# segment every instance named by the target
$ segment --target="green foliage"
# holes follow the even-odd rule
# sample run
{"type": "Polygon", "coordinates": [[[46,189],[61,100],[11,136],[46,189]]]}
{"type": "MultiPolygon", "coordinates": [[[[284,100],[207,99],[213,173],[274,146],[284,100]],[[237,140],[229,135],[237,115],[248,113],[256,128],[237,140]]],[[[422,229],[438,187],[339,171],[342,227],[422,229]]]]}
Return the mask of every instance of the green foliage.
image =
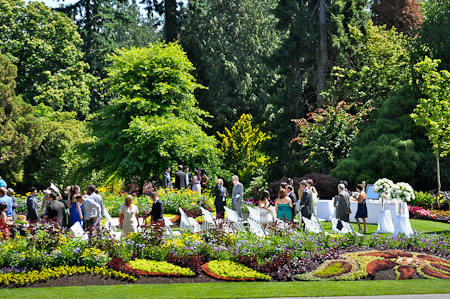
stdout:
{"type": "Polygon", "coordinates": [[[243,184],[249,183],[258,171],[264,171],[269,164],[273,163],[274,159],[265,154],[261,150],[261,146],[264,141],[271,139],[271,136],[261,131],[259,126],[253,127],[251,116],[248,114],[242,114],[239,120],[230,129],[226,128],[224,134],[217,132],[218,135],[221,140],[220,146],[224,159],[227,168],[230,172],[239,176],[240,180],[243,184]]]}
{"type": "Polygon", "coordinates": [[[26,159],[24,167],[25,171],[22,185],[28,186],[31,185],[38,187],[46,188],[50,182],[66,185],[77,183],[83,185],[88,181],[93,179],[94,174],[87,175],[82,178],[74,177],[77,168],[83,165],[86,161],[82,156],[78,154],[77,150],[81,145],[90,141],[89,133],[85,122],[77,120],[75,112],[56,112],[40,103],[40,105],[34,107],[34,114],[41,125],[42,129],[42,140],[39,147],[33,150],[26,159]]]}
{"type": "Polygon", "coordinates": [[[97,1],[87,0],[79,0],[69,5],[63,5],[55,10],[65,13],[70,17],[77,26],[78,30],[83,41],[82,49],[85,54],[84,59],[90,66],[90,73],[102,78],[106,78],[106,56],[118,48],[128,48],[133,46],[142,47],[157,40],[157,35],[153,27],[152,20],[145,20],[141,15],[139,6],[134,1],[104,0],[97,1]]]}
{"type": "MultiPolygon", "coordinates": [[[[280,31],[281,43],[272,56],[268,63],[277,70],[277,79],[270,91],[272,95],[270,101],[274,112],[270,116],[267,129],[274,133],[275,137],[267,143],[267,149],[274,156],[279,156],[278,163],[271,166],[270,173],[272,178],[277,179],[283,176],[295,176],[299,173],[317,172],[321,165],[303,164],[299,163],[307,152],[299,152],[295,145],[285,142],[296,136],[295,127],[291,124],[291,119],[304,117],[309,109],[313,110],[317,108],[316,79],[318,60],[319,37],[318,12],[319,0],[300,1],[296,0],[280,0],[274,12],[278,22],[277,27],[280,31]]],[[[329,71],[336,63],[341,66],[354,65],[351,54],[357,46],[348,36],[348,24],[362,30],[368,18],[367,0],[338,0],[327,2],[328,50],[328,65],[325,71],[328,77],[329,71]]],[[[338,99],[333,104],[345,99],[338,99]]]]}
{"type": "Polygon", "coordinates": [[[322,109],[318,109],[314,112],[308,113],[308,119],[303,118],[294,121],[299,129],[300,133],[293,141],[298,143],[310,151],[308,158],[303,162],[306,163],[313,159],[319,160],[324,165],[329,167],[335,165],[339,160],[348,156],[356,140],[361,125],[364,119],[371,110],[370,102],[363,106],[358,108],[357,112],[352,115],[351,109],[358,106],[354,104],[347,105],[345,102],[339,102],[336,107],[329,106],[322,109]]]}
{"type": "Polygon", "coordinates": [[[215,274],[217,278],[222,278],[222,279],[226,278],[243,279],[249,279],[267,281],[271,280],[270,276],[260,273],[245,266],[231,261],[225,261],[227,260],[222,261],[214,260],[207,264],[210,271],[215,274]]]}
{"type": "Polygon", "coordinates": [[[86,248],[82,255],[81,256],[81,260],[85,266],[90,268],[99,267],[105,267],[107,263],[108,263],[110,259],[106,253],[99,249],[90,247],[91,248],[86,248]]]}
{"type": "MultiPolygon", "coordinates": [[[[426,147],[426,141],[423,136],[423,132],[416,127],[409,116],[416,104],[417,94],[411,87],[406,87],[389,95],[389,99],[372,115],[371,120],[361,129],[362,131],[358,136],[355,147],[348,158],[341,160],[331,174],[336,177],[347,180],[350,184],[357,183],[364,180],[371,184],[381,177],[388,177],[395,181],[407,182],[414,185],[419,177],[418,173],[423,162],[422,159],[423,155],[417,150],[426,147]]],[[[427,183],[424,176],[424,183],[427,183]]]]}
{"type": "Polygon", "coordinates": [[[411,116],[417,125],[425,128],[429,139],[432,145],[433,152],[440,157],[445,157],[450,151],[450,72],[446,70],[438,71],[439,60],[432,60],[427,57],[423,61],[418,63],[415,68],[417,72],[423,79],[422,86],[422,93],[428,97],[419,99],[418,105],[411,116]]]}
{"type": "Polygon", "coordinates": [[[217,142],[214,137],[207,136],[199,126],[204,123],[202,117],[209,115],[197,107],[194,90],[201,87],[190,73],[194,68],[179,45],[175,43],[170,44],[156,43],[144,48],[119,49],[108,58],[113,64],[108,70],[108,77],[106,81],[111,91],[118,96],[110,105],[101,110],[92,124],[95,140],[90,147],[90,167],[110,176],[116,173],[120,178],[131,179],[136,176],[143,180],[160,177],[167,165],[201,165],[213,175],[218,172],[220,161],[215,147],[217,142]],[[110,149],[106,153],[105,148],[110,149]]]}
{"type": "Polygon", "coordinates": [[[153,274],[173,274],[183,276],[195,276],[194,272],[188,268],[184,268],[166,262],[162,262],[147,260],[137,259],[129,262],[130,266],[134,269],[149,272],[153,274]]]}
{"type": "Polygon", "coordinates": [[[3,178],[9,181],[16,182],[22,180],[23,170],[23,162],[33,149],[36,149],[40,144],[42,136],[41,126],[37,119],[33,116],[33,111],[31,106],[23,102],[21,98],[16,96],[14,92],[17,68],[7,59],[0,54],[0,169],[2,169],[2,174],[3,178]]]}
{"type": "Polygon", "coordinates": [[[415,123],[419,126],[424,128],[432,146],[432,149],[437,158],[437,179],[438,191],[441,191],[440,171],[439,158],[447,156],[450,152],[450,72],[447,70],[437,71],[440,60],[432,60],[427,57],[416,65],[415,69],[422,78],[422,92],[428,98],[420,98],[418,104],[411,116],[415,123]]]}
{"type": "Polygon", "coordinates": [[[433,58],[441,60],[441,68],[443,69],[450,70],[450,36],[448,33],[448,28],[450,28],[450,4],[448,0],[429,0],[421,2],[424,13],[424,21],[422,25],[419,37],[421,44],[426,46],[433,58]]]}
{"type": "Polygon", "coordinates": [[[90,93],[89,88],[95,82],[94,77],[86,73],[89,67],[83,60],[83,54],[77,48],[82,42],[74,24],[64,15],[54,11],[40,2],[31,2],[27,4],[21,0],[1,0],[0,5],[0,51],[10,57],[14,64],[18,65],[17,93],[22,95],[25,101],[34,105],[43,103],[58,111],[74,111],[85,116],[89,110],[90,93]]]}
{"type": "Polygon", "coordinates": [[[434,198],[433,194],[426,192],[415,192],[415,198],[410,200],[409,204],[412,206],[425,207],[429,207],[432,205],[434,198]]]}
{"type": "Polygon", "coordinates": [[[358,28],[351,26],[349,36],[353,44],[357,45],[352,56],[353,63],[353,67],[345,67],[335,66],[333,76],[336,78],[333,84],[326,93],[330,100],[335,101],[339,101],[343,100],[349,102],[359,101],[364,103],[370,100],[375,102],[385,101],[389,93],[394,90],[407,84],[411,81],[411,73],[407,71],[410,67],[410,57],[407,45],[408,40],[400,33],[396,32],[394,27],[390,30],[386,30],[385,26],[376,26],[369,20],[364,32],[358,28]]]}
{"type": "Polygon", "coordinates": [[[198,92],[198,99],[201,108],[210,112],[215,117],[211,122],[212,128],[210,132],[222,131],[226,127],[231,127],[243,113],[250,113],[258,123],[263,122],[272,111],[272,106],[268,101],[269,95],[268,88],[275,81],[275,71],[266,64],[271,55],[279,44],[280,36],[275,27],[276,20],[270,11],[276,6],[276,0],[261,1],[243,0],[228,1],[218,0],[190,0],[189,5],[189,10],[186,16],[185,25],[180,34],[180,42],[188,54],[189,58],[196,67],[196,76],[203,85],[208,86],[207,90],[198,92]]]}

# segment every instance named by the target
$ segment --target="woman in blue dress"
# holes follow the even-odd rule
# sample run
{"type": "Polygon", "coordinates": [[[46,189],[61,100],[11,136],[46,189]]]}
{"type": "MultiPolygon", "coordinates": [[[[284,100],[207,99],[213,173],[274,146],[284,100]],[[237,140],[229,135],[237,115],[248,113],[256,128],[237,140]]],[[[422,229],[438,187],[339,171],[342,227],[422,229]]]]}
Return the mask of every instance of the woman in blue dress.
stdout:
{"type": "Polygon", "coordinates": [[[359,228],[359,232],[361,232],[361,227],[359,218],[361,218],[363,222],[364,227],[364,231],[362,232],[366,233],[366,219],[368,216],[368,214],[366,202],[367,195],[366,194],[363,190],[364,189],[362,185],[358,184],[356,188],[359,194],[357,198],[358,203],[357,210],[355,217],[355,219],[357,223],[359,228]]]}
{"type": "Polygon", "coordinates": [[[82,209],[80,203],[82,196],[81,194],[76,194],[72,196],[72,194],[70,194],[71,198],[70,215],[70,224],[71,226],[78,222],[83,226],[83,216],[82,209]]]}
{"type": "Polygon", "coordinates": [[[275,207],[277,216],[278,219],[286,221],[292,221],[293,219],[292,209],[293,205],[291,200],[287,195],[287,191],[284,189],[280,188],[279,192],[278,193],[278,197],[275,203],[275,207]]]}

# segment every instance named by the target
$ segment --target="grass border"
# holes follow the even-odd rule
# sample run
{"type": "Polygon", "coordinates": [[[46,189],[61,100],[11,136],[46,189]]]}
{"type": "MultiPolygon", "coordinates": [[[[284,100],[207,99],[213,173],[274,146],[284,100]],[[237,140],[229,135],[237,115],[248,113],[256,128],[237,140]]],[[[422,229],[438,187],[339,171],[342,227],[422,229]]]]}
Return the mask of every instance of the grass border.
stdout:
{"type": "Polygon", "coordinates": [[[0,297],[9,298],[71,298],[91,298],[101,296],[105,298],[122,298],[126,297],[163,299],[168,298],[252,298],[334,296],[394,295],[409,294],[435,294],[450,293],[450,280],[424,280],[392,281],[347,281],[307,282],[239,282],[176,284],[156,284],[138,285],[134,284],[124,285],[102,286],[63,287],[53,288],[34,288],[6,289],[0,290],[0,297]]]}

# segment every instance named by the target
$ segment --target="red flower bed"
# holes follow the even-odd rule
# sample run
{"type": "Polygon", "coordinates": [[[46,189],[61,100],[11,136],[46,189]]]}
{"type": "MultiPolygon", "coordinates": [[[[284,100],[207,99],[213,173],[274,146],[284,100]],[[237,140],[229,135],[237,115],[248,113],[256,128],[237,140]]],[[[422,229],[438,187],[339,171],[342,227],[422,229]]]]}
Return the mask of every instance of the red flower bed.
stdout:
{"type": "Polygon", "coordinates": [[[397,264],[394,262],[390,260],[376,260],[368,263],[366,269],[368,274],[373,276],[374,275],[379,271],[387,270],[390,269],[394,268],[397,264]]]}
{"type": "Polygon", "coordinates": [[[397,270],[400,274],[399,279],[401,280],[410,279],[414,279],[416,276],[415,270],[411,266],[407,266],[403,265],[397,268],[397,270]]]}
{"type": "Polygon", "coordinates": [[[450,276],[448,275],[446,275],[438,271],[433,269],[430,267],[426,266],[421,269],[423,273],[432,277],[443,279],[450,279],[450,276]]]}
{"type": "Polygon", "coordinates": [[[433,262],[444,263],[450,266],[450,262],[446,261],[442,259],[426,255],[418,255],[418,258],[423,258],[421,259],[427,260],[433,262]]]}
{"type": "Polygon", "coordinates": [[[441,271],[448,272],[450,275],[450,267],[440,264],[432,263],[430,265],[435,268],[441,271]]]}
{"type": "Polygon", "coordinates": [[[413,257],[413,253],[412,255],[411,253],[399,250],[390,250],[389,252],[398,256],[399,257],[413,257]]]}
{"type": "Polygon", "coordinates": [[[209,269],[208,264],[209,263],[207,263],[202,266],[202,270],[208,275],[217,279],[229,281],[255,281],[255,279],[253,278],[231,278],[220,276],[214,273],[209,269]]]}

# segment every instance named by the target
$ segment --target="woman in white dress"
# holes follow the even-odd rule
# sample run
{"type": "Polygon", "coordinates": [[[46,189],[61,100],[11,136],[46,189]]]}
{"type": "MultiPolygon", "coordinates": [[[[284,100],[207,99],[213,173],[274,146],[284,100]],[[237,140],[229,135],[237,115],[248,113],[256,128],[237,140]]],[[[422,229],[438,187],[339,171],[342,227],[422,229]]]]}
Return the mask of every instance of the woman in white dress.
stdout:
{"type": "Polygon", "coordinates": [[[119,220],[120,228],[122,229],[122,233],[123,235],[127,235],[134,232],[137,232],[137,228],[139,224],[139,219],[138,210],[137,206],[133,204],[133,197],[130,195],[128,195],[125,200],[125,204],[121,207],[120,212],[120,216],[119,220]]]}
{"type": "Polygon", "coordinates": [[[312,193],[313,208],[314,214],[317,218],[317,206],[319,199],[318,193],[315,187],[314,188],[314,183],[312,179],[308,179],[307,181],[307,185],[310,190],[312,193]]]}
{"type": "Polygon", "coordinates": [[[268,225],[266,224],[273,222],[272,213],[273,212],[269,209],[270,205],[269,198],[270,200],[270,195],[269,191],[265,190],[264,190],[261,195],[258,206],[260,211],[260,217],[261,223],[264,228],[268,225]]]}

